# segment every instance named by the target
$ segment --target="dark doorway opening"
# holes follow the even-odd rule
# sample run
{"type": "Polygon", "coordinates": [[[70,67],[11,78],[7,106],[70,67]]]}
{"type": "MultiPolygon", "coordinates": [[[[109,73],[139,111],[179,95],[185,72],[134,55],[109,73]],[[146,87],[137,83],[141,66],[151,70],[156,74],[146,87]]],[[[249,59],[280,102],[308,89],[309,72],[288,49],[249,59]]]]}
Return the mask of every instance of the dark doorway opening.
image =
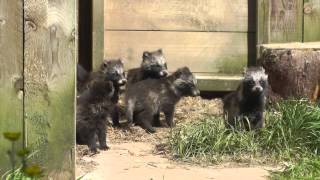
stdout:
{"type": "Polygon", "coordinates": [[[248,55],[248,66],[253,66],[257,65],[257,46],[256,48],[257,42],[257,4],[256,0],[248,0],[248,37],[247,41],[248,55]]]}
{"type": "Polygon", "coordinates": [[[79,35],[78,58],[78,62],[84,69],[88,71],[88,72],[92,70],[92,1],[90,0],[79,0],[79,18],[78,27],[79,35]]]}

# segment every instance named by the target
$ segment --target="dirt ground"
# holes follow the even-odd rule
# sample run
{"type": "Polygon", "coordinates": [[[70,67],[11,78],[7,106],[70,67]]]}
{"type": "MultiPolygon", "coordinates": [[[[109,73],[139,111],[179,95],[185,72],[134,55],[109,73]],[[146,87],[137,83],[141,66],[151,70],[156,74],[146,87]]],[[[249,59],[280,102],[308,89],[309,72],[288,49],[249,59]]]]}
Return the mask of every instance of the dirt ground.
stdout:
{"type": "MultiPolygon", "coordinates": [[[[166,141],[166,139],[169,134],[170,129],[165,127],[165,123],[163,122],[164,127],[158,128],[156,133],[152,134],[148,134],[144,130],[137,126],[129,128],[116,128],[108,127],[107,134],[107,140],[108,144],[111,148],[107,151],[100,151],[100,153],[93,156],[88,155],[88,150],[86,146],[77,146],[76,173],[77,177],[83,176],[82,180],[104,180],[108,179],[119,180],[126,180],[124,179],[137,180],[143,179],[150,180],[173,180],[181,179],[185,180],[218,179],[251,179],[255,180],[262,179],[266,179],[268,175],[268,167],[243,167],[239,165],[230,164],[226,164],[214,166],[203,166],[187,163],[174,161],[166,151],[162,148],[162,144],[166,141]]],[[[216,115],[222,113],[222,103],[220,99],[207,100],[199,98],[184,98],[178,103],[175,114],[175,123],[184,123],[188,121],[193,121],[207,115],[216,115]]]]}

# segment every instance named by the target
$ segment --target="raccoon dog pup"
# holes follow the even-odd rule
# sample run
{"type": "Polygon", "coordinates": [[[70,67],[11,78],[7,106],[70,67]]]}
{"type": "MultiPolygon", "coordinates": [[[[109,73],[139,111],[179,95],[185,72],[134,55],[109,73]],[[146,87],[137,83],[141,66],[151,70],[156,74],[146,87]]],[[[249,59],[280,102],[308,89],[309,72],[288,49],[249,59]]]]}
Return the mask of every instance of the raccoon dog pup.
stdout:
{"type": "MultiPolygon", "coordinates": [[[[113,59],[111,60],[104,60],[100,66],[99,70],[95,72],[91,72],[91,73],[87,75],[84,69],[79,64],[77,67],[77,79],[81,80],[82,84],[79,84],[83,86],[78,87],[79,91],[78,92],[80,93],[87,89],[90,82],[96,80],[101,80],[106,79],[113,82],[114,86],[118,86],[118,87],[123,85],[127,82],[124,71],[124,67],[123,63],[121,59],[113,59]]],[[[116,92],[115,95],[117,94],[116,92]]]]}
{"type": "Polygon", "coordinates": [[[225,124],[227,128],[235,128],[235,125],[238,124],[243,125],[246,130],[263,128],[264,124],[264,114],[266,98],[267,91],[268,85],[268,77],[265,73],[265,70],[261,67],[250,67],[245,71],[244,77],[236,91],[229,94],[224,98],[224,108],[225,124]]]}
{"type": "Polygon", "coordinates": [[[112,121],[114,126],[119,126],[119,117],[120,117],[118,104],[120,93],[120,87],[126,84],[127,80],[124,71],[124,65],[121,59],[117,59],[119,60],[112,60],[108,61],[106,60],[102,63],[101,68],[100,68],[105,77],[113,83],[114,89],[114,94],[111,99],[113,105],[112,116],[111,114],[112,121]]]}
{"type": "Polygon", "coordinates": [[[112,121],[114,126],[118,126],[119,124],[119,109],[118,104],[120,93],[120,87],[126,84],[127,81],[125,76],[124,69],[124,65],[121,59],[117,59],[115,60],[104,60],[100,67],[100,69],[96,72],[91,73],[84,86],[80,88],[80,93],[86,89],[87,89],[88,84],[92,81],[96,81],[107,80],[111,81],[113,83],[114,91],[113,96],[112,96],[111,100],[114,104],[112,112],[112,121]]]}
{"type": "Polygon", "coordinates": [[[82,87],[84,87],[84,82],[85,84],[88,79],[89,77],[89,72],[88,72],[79,64],[77,64],[77,70],[76,68],[77,72],[77,91],[80,92],[82,87]]]}
{"type": "Polygon", "coordinates": [[[76,142],[79,144],[83,144],[87,145],[92,153],[97,153],[96,138],[97,134],[99,142],[100,146],[100,149],[104,150],[108,149],[106,142],[106,117],[111,114],[112,108],[111,98],[114,92],[113,84],[109,81],[105,80],[95,81],[90,82],[89,86],[79,97],[77,103],[76,136],[76,142]]]}
{"type": "Polygon", "coordinates": [[[197,83],[195,78],[187,66],[179,69],[171,75],[165,78],[161,79],[149,79],[137,82],[131,86],[126,94],[126,115],[129,123],[133,122],[139,125],[143,128],[148,132],[153,133],[156,131],[152,126],[154,121],[157,121],[158,116],[160,112],[163,112],[165,116],[165,119],[169,127],[173,127],[174,125],[173,119],[175,107],[176,103],[184,96],[196,96],[200,94],[200,92],[196,86],[197,83]]]}
{"type": "Polygon", "coordinates": [[[163,54],[162,49],[159,49],[159,50],[151,52],[146,51],[144,52],[143,53],[141,67],[139,68],[135,68],[128,70],[128,80],[127,87],[131,86],[130,85],[145,79],[151,78],[156,79],[162,78],[167,76],[168,74],[166,60],[163,54]]]}

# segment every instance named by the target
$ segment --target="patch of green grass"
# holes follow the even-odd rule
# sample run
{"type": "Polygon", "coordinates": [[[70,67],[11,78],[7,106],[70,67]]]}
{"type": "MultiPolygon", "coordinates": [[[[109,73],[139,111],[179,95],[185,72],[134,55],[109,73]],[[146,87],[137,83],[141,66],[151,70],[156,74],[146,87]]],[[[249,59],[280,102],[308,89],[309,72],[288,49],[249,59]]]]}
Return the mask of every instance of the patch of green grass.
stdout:
{"type": "Polygon", "coordinates": [[[260,141],[259,143],[263,149],[265,149],[268,153],[273,155],[279,159],[286,160],[292,160],[299,159],[303,157],[307,157],[311,155],[320,155],[320,108],[315,106],[309,105],[307,101],[301,100],[288,100],[276,104],[273,110],[269,112],[269,115],[267,119],[267,124],[266,128],[262,130],[259,137],[260,141]]]}
{"type": "Polygon", "coordinates": [[[287,166],[284,170],[285,171],[277,172],[272,172],[270,178],[273,179],[277,180],[292,179],[310,179],[308,180],[320,179],[320,157],[316,157],[313,159],[314,158],[303,159],[298,162],[295,164],[287,166]]]}
{"type": "Polygon", "coordinates": [[[224,127],[224,123],[222,117],[209,117],[198,121],[180,125],[172,130],[169,140],[169,146],[173,155],[183,159],[189,159],[203,162],[204,161],[208,162],[231,161],[251,162],[252,160],[259,161],[277,162],[282,161],[294,161],[309,157],[320,155],[320,108],[308,104],[308,102],[303,100],[289,100],[278,103],[266,113],[266,127],[258,131],[235,131],[229,130],[224,127]]]}
{"type": "Polygon", "coordinates": [[[193,122],[181,125],[176,128],[171,132],[170,141],[169,141],[171,150],[174,155],[184,159],[189,158],[196,160],[204,161],[217,162],[227,158],[235,160],[243,160],[249,158],[251,159],[253,156],[259,152],[259,147],[256,141],[256,133],[252,132],[239,132],[235,133],[225,129],[223,119],[220,117],[208,117],[197,122],[193,122]]]}
{"type": "Polygon", "coordinates": [[[13,172],[9,173],[5,178],[5,180],[35,180],[39,178],[33,177],[32,177],[25,175],[25,174],[20,167],[19,169],[17,169],[13,172]]]}

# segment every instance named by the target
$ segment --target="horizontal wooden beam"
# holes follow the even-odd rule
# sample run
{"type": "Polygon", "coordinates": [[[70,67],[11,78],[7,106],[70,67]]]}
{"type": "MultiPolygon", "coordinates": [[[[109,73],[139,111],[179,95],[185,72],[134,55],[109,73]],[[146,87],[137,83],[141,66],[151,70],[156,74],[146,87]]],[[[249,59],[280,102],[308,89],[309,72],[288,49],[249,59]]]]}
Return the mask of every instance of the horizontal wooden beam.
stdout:
{"type": "Polygon", "coordinates": [[[305,49],[311,50],[315,50],[320,49],[320,42],[314,42],[304,43],[300,43],[294,42],[296,43],[283,43],[267,44],[263,44],[259,46],[263,49],[290,49],[307,50],[305,49]]]}
{"type": "Polygon", "coordinates": [[[205,0],[200,1],[194,0],[188,0],[184,1],[178,0],[163,0],[159,1],[153,0],[141,0],[137,1],[119,0],[105,0],[105,30],[159,30],[182,31],[220,31],[255,32],[255,24],[254,19],[250,18],[248,21],[248,8],[250,4],[254,4],[254,0],[218,0],[213,0],[209,1],[205,0]]]}
{"type": "Polygon", "coordinates": [[[237,76],[223,76],[211,75],[207,74],[209,75],[196,75],[196,76],[198,87],[201,91],[235,91],[240,82],[242,78],[243,77],[239,75],[237,76]]]}
{"type": "Polygon", "coordinates": [[[218,74],[238,74],[242,72],[243,68],[247,66],[248,58],[254,56],[254,54],[248,54],[248,37],[255,35],[253,34],[242,33],[194,32],[171,32],[149,31],[144,32],[140,31],[105,31],[105,58],[115,58],[122,57],[124,60],[126,69],[140,66],[143,51],[150,50],[155,50],[159,48],[162,48],[168,63],[168,67],[171,72],[182,66],[187,66],[194,72],[204,72],[218,74]]]}

